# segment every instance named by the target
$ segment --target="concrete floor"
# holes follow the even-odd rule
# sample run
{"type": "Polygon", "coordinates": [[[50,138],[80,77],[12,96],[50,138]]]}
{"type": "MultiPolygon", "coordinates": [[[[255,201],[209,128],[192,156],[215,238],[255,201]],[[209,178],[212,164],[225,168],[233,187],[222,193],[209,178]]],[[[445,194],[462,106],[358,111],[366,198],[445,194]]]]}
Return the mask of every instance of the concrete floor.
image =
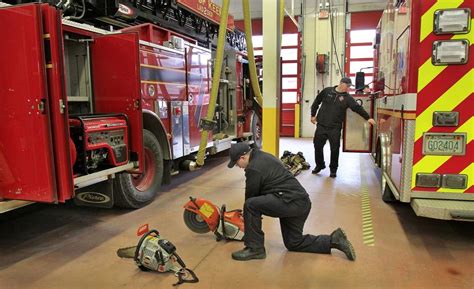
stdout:
{"type": "MultiPolygon", "coordinates": [[[[288,252],[284,247],[280,233],[278,219],[264,218],[266,237],[267,259],[244,262],[232,261],[230,254],[244,245],[240,242],[216,242],[212,234],[198,235],[187,229],[182,221],[183,205],[191,195],[208,198],[218,205],[225,203],[229,209],[242,207],[244,192],[244,172],[237,168],[227,169],[225,155],[207,160],[206,168],[200,171],[183,173],[173,178],[172,185],[165,186],[162,193],[151,205],[139,210],[101,209],[76,207],[72,204],[58,205],[34,205],[13,213],[0,216],[0,289],[59,288],[170,288],[177,279],[171,274],[141,272],[130,259],[121,259],[116,256],[117,248],[135,245],[137,241],[136,230],[141,225],[147,223],[176,245],[179,254],[200,279],[198,284],[184,284],[182,288],[253,288],[365,288],[474,288],[474,223],[440,221],[416,217],[408,204],[386,204],[381,201],[377,174],[368,155],[343,153],[340,157],[341,166],[337,179],[328,178],[328,169],[316,176],[307,171],[297,176],[310,194],[313,207],[304,231],[312,234],[329,233],[340,225],[345,229],[357,252],[357,260],[350,263],[340,251],[327,255],[288,252]],[[368,189],[374,238],[373,247],[364,243],[362,225],[362,203],[364,188],[368,189]]],[[[296,148],[304,153],[310,163],[314,165],[311,139],[281,139],[280,150],[296,148]]]]}

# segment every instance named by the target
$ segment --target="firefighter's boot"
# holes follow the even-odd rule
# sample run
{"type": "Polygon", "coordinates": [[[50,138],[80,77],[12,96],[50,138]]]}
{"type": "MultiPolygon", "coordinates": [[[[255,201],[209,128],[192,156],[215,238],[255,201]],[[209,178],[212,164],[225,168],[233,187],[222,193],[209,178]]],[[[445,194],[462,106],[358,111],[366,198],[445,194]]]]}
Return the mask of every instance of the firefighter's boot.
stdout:
{"type": "Polygon", "coordinates": [[[319,167],[320,166],[316,166],[312,171],[312,174],[317,174],[322,170],[326,168],[325,166],[319,167]]]}
{"type": "Polygon", "coordinates": [[[232,257],[234,260],[245,261],[253,259],[265,259],[266,257],[266,253],[264,248],[258,249],[253,249],[246,247],[243,249],[232,253],[232,257]]]}
{"type": "Polygon", "coordinates": [[[330,244],[331,248],[334,248],[339,250],[345,253],[345,254],[349,260],[353,261],[357,258],[356,257],[355,251],[352,245],[348,239],[344,231],[340,228],[339,228],[332,232],[330,236],[331,238],[330,244]]]}

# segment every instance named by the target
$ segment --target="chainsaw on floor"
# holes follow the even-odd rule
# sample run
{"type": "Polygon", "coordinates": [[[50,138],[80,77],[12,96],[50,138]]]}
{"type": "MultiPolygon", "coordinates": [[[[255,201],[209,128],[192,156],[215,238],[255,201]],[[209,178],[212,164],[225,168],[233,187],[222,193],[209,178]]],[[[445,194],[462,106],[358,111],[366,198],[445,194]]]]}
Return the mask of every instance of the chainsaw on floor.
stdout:
{"type": "Polygon", "coordinates": [[[174,272],[179,279],[177,283],[173,284],[175,286],[184,283],[197,283],[199,280],[193,271],[187,268],[184,262],[176,252],[176,247],[169,241],[160,237],[158,230],[150,230],[143,235],[137,245],[137,246],[122,248],[117,250],[117,255],[122,258],[133,258],[137,266],[143,271],[174,272]]]}
{"type": "Polygon", "coordinates": [[[222,205],[220,209],[210,201],[203,199],[190,197],[190,199],[184,206],[183,218],[186,225],[190,230],[196,233],[202,234],[210,232],[213,232],[216,237],[216,241],[225,240],[242,240],[244,236],[244,224],[242,210],[239,209],[230,211],[226,211],[226,206],[222,205]]]}

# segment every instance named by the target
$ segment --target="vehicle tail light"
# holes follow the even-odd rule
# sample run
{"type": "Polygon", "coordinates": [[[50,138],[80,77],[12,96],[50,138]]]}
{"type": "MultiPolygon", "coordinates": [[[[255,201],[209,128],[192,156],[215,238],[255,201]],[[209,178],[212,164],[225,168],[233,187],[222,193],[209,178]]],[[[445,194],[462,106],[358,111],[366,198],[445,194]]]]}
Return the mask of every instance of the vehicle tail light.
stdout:
{"type": "Polygon", "coordinates": [[[440,187],[441,185],[441,176],[442,175],[438,174],[437,174],[417,173],[416,178],[416,186],[423,187],[432,187],[430,188],[436,187],[440,187]]]}
{"type": "Polygon", "coordinates": [[[467,179],[468,179],[467,175],[463,174],[444,174],[442,177],[442,185],[440,185],[444,188],[459,189],[465,189],[467,186],[467,179]]]}

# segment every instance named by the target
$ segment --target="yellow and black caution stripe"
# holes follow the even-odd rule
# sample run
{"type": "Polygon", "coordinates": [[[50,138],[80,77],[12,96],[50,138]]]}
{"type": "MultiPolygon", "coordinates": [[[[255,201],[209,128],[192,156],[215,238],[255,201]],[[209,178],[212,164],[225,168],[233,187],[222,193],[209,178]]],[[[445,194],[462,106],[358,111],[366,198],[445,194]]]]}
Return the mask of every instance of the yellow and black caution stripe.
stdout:
{"type": "Polygon", "coordinates": [[[371,210],[369,194],[367,180],[366,169],[363,164],[363,160],[361,157],[360,164],[360,176],[361,180],[360,191],[361,199],[362,219],[362,223],[363,243],[368,246],[375,246],[375,235],[373,227],[371,210]]]}

